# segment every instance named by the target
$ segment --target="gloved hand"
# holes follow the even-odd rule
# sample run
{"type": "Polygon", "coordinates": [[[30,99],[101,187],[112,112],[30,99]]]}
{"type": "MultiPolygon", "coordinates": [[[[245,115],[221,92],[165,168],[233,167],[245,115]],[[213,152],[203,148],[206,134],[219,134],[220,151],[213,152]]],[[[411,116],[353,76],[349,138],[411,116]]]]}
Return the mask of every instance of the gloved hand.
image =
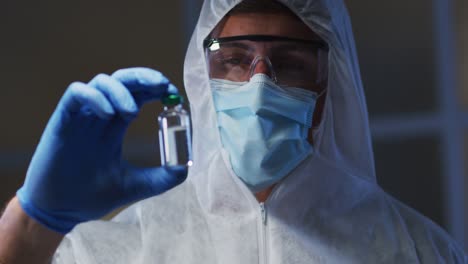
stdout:
{"type": "Polygon", "coordinates": [[[136,168],[121,160],[122,143],[127,126],[136,116],[141,106],[147,101],[159,99],[170,93],[177,93],[177,89],[159,72],[145,68],[132,68],[117,71],[111,76],[103,74],[98,75],[87,84],[76,82],[69,86],[51,117],[41,138],[28,169],[25,182],[17,193],[21,206],[28,215],[49,228],[62,233],[66,233],[79,223],[98,218],[122,205],[159,194],[179,184],[186,178],[187,169],[183,167],[136,168]]]}

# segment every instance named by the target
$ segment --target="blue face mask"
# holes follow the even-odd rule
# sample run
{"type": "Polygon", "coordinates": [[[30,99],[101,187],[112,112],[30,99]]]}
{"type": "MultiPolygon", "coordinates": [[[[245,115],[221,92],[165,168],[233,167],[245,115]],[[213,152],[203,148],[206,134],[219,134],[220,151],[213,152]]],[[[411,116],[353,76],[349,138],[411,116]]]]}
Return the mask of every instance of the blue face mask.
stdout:
{"type": "Polygon", "coordinates": [[[279,181],[287,175],[313,151],[307,140],[308,131],[311,127],[313,113],[318,95],[311,91],[298,88],[283,88],[276,85],[267,75],[261,74],[253,75],[249,82],[235,82],[218,79],[214,79],[210,81],[212,89],[214,102],[222,144],[229,154],[231,166],[236,175],[254,192],[260,191],[279,181]]]}

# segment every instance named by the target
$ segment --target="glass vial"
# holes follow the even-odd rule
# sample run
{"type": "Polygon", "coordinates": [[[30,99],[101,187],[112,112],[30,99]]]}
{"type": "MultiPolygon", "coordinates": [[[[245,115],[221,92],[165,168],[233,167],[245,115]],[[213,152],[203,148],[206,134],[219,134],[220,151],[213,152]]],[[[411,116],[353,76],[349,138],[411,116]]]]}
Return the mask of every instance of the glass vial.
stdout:
{"type": "Polygon", "coordinates": [[[164,111],[158,116],[159,128],[159,138],[161,162],[162,166],[192,166],[191,149],[191,141],[190,120],[188,112],[184,110],[182,104],[184,99],[179,95],[175,94],[171,94],[162,99],[162,102],[164,106],[164,111]]]}

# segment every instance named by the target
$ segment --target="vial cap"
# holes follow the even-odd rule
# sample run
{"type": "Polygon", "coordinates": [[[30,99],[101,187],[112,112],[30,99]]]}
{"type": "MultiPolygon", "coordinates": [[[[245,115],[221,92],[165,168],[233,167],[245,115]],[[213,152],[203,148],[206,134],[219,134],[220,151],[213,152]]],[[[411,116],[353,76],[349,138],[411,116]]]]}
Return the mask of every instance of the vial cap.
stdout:
{"type": "Polygon", "coordinates": [[[170,94],[162,98],[162,101],[163,105],[167,106],[171,106],[181,104],[183,101],[183,97],[177,94],[170,94]]]}

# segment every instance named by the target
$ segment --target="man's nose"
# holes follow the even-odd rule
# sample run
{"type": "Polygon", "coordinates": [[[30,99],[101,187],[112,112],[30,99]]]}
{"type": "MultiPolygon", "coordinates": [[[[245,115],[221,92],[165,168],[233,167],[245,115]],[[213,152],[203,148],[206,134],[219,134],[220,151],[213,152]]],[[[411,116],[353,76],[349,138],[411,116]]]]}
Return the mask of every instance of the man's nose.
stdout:
{"type": "Polygon", "coordinates": [[[251,72],[250,77],[256,74],[261,73],[267,75],[276,82],[276,75],[273,69],[273,66],[271,62],[268,57],[264,57],[258,56],[252,63],[251,68],[251,72]]]}

